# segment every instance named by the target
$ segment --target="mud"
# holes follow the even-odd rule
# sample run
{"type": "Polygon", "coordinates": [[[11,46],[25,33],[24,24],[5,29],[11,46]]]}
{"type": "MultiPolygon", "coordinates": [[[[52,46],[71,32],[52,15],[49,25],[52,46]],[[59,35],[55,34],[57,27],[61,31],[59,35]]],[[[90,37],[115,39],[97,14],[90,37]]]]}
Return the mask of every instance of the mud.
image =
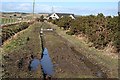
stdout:
{"type": "MultiPolygon", "coordinates": [[[[5,74],[1,77],[6,78],[41,78],[42,76],[41,67],[40,65],[37,71],[29,71],[29,64],[31,60],[31,55],[33,55],[37,57],[39,60],[41,56],[40,51],[41,51],[40,44],[39,32],[40,28],[35,25],[34,25],[30,27],[35,27],[30,29],[32,30],[30,30],[19,33],[20,34],[16,36],[15,40],[24,40],[24,42],[19,43],[20,45],[15,47],[17,47],[17,48],[10,51],[5,51],[4,55],[3,53],[2,62],[2,66],[4,70],[3,73],[5,74]],[[22,33],[22,37],[20,36],[22,33]]],[[[9,41],[8,45],[10,43],[9,41]]]]}
{"type": "MultiPolygon", "coordinates": [[[[83,55],[82,56],[83,52],[84,51],[80,51],[76,50],[75,46],[73,45],[65,39],[60,36],[55,32],[44,32],[44,47],[46,47],[47,48],[51,59],[54,65],[54,75],[52,75],[52,78],[105,78],[107,77],[106,73],[101,70],[104,67],[93,63],[92,64],[92,60],[89,59],[83,55]]],[[[40,50],[41,50],[40,41],[39,37],[40,37],[39,33],[40,31],[40,27],[36,27],[26,36],[30,36],[28,37],[30,38],[26,37],[26,43],[22,44],[19,49],[16,49],[10,52],[5,52],[7,53],[3,55],[3,62],[2,66],[4,69],[3,73],[5,73],[5,75],[3,75],[3,78],[40,78],[42,77],[42,73],[41,66],[36,72],[32,71],[29,71],[28,67],[31,59],[31,55],[33,55],[37,57],[38,59],[41,57],[40,50]]],[[[38,24],[37,26],[39,26],[38,24]]],[[[17,37],[19,37],[18,35],[17,37]]]]}
{"type": "Polygon", "coordinates": [[[46,44],[46,48],[47,47],[51,57],[54,64],[55,72],[53,77],[58,78],[81,78],[85,77],[89,78],[93,77],[92,78],[96,77],[101,78],[105,78],[107,77],[106,73],[105,73],[100,69],[102,68],[98,66],[100,65],[96,65],[91,62],[93,61],[91,61],[85,57],[85,56],[80,53],[82,52],[78,52],[73,45],[66,40],[64,39],[55,32],[45,32],[45,36],[44,36],[46,44]]]}

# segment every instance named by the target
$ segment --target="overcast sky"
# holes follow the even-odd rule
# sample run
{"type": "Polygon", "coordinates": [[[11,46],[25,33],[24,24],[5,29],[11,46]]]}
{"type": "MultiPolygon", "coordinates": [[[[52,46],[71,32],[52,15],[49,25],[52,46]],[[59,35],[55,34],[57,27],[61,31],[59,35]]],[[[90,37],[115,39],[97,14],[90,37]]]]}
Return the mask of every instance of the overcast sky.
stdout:
{"type": "MultiPolygon", "coordinates": [[[[119,0],[109,0],[109,3],[108,1],[107,3],[108,0],[102,0],[98,2],[97,1],[99,0],[89,0],[89,2],[86,0],[52,0],[50,3],[50,0],[35,0],[35,12],[38,13],[50,13],[52,12],[52,8],[53,6],[53,10],[54,12],[69,13],[73,13],[79,15],[87,15],[94,14],[103,13],[105,15],[117,15],[118,11],[118,6],[120,7],[120,5],[118,5],[118,1],[119,0]]],[[[1,11],[4,12],[2,11],[7,12],[32,12],[32,8],[33,4],[32,1],[34,0],[4,0],[4,1],[2,0],[2,6],[1,11]]]]}

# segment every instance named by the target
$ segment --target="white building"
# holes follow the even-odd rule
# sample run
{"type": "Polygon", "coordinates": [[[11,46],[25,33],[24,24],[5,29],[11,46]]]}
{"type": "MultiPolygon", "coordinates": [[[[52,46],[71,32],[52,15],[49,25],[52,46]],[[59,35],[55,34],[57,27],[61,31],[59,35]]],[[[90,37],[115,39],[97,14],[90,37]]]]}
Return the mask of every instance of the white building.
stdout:
{"type": "Polygon", "coordinates": [[[54,13],[48,16],[50,17],[47,18],[51,19],[50,18],[54,20],[57,19],[59,19],[65,16],[68,16],[72,18],[73,19],[75,19],[74,14],[61,13],[54,13]]]}

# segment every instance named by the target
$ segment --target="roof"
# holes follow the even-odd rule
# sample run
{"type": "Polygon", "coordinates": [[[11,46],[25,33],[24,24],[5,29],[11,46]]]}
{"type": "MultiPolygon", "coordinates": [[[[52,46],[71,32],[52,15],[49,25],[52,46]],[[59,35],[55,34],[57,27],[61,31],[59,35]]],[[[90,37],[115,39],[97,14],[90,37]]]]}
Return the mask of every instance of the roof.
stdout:
{"type": "Polygon", "coordinates": [[[67,16],[71,15],[74,16],[74,14],[64,13],[56,13],[59,17],[63,16],[67,16]]]}
{"type": "MultiPolygon", "coordinates": [[[[74,14],[66,13],[55,13],[56,14],[60,17],[65,16],[67,16],[72,15],[74,18],[74,14]]],[[[54,13],[50,14],[48,16],[52,15],[54,13]]]]}

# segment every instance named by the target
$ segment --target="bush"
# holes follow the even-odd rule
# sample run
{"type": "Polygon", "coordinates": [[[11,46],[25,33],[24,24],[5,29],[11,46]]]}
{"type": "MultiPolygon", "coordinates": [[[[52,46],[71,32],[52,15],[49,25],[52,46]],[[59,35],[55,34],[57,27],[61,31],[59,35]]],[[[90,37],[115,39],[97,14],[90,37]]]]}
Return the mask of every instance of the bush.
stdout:
{"type": "Polygon", "coordinates": [[[113,44],[117,49],[118,52],[120,52],[120,32],[119,31],[115,33],[113,44]]]}
{"type": "Polygon", "coordinates": [[[26,22],[24,22],[20,24],[20,29],[22,30],[28,28],[29,24],[26,22]]]}
{"type": "Polygon", "coordinates": [[[23,23],[21,23],[18,25],[11,26],[5,27],[2,28],[2,34],[1,39],[2,37],[2,42],[3,42],[8,39],[16,33],[29,27],[29,24],[25,22],[23,23]]]}
{"type": "Polygon", "coordinates": [[[120,28],[118,23],[120,23],[120,16],[116,16],[112,17],[110,16],[106,17],[101,13],[100,13],[96,16],[91,15],[89,16],[80,16],[78,17],[74,20],[73,20],[68,17],[64,17],[55,22],[52,22],[56,24],[61,28],[61,27],[65,29],[66,30],[71,30],[65,33],[69,35],[80,34],[82,33],[82,34],[87,36],[90,42],[92,42],[94,46],[95,47],[99,49],[102,49],[108,45],[106,44],[108,44],[112,41],[114,45],[118,50],[119,52],[120,50],[120,28]]]}
{"type": "Polygon", "coordinates": [[[69,35],[74,35],[74,33],[70,31],[69,31],[65,33],[69,35]]]}

